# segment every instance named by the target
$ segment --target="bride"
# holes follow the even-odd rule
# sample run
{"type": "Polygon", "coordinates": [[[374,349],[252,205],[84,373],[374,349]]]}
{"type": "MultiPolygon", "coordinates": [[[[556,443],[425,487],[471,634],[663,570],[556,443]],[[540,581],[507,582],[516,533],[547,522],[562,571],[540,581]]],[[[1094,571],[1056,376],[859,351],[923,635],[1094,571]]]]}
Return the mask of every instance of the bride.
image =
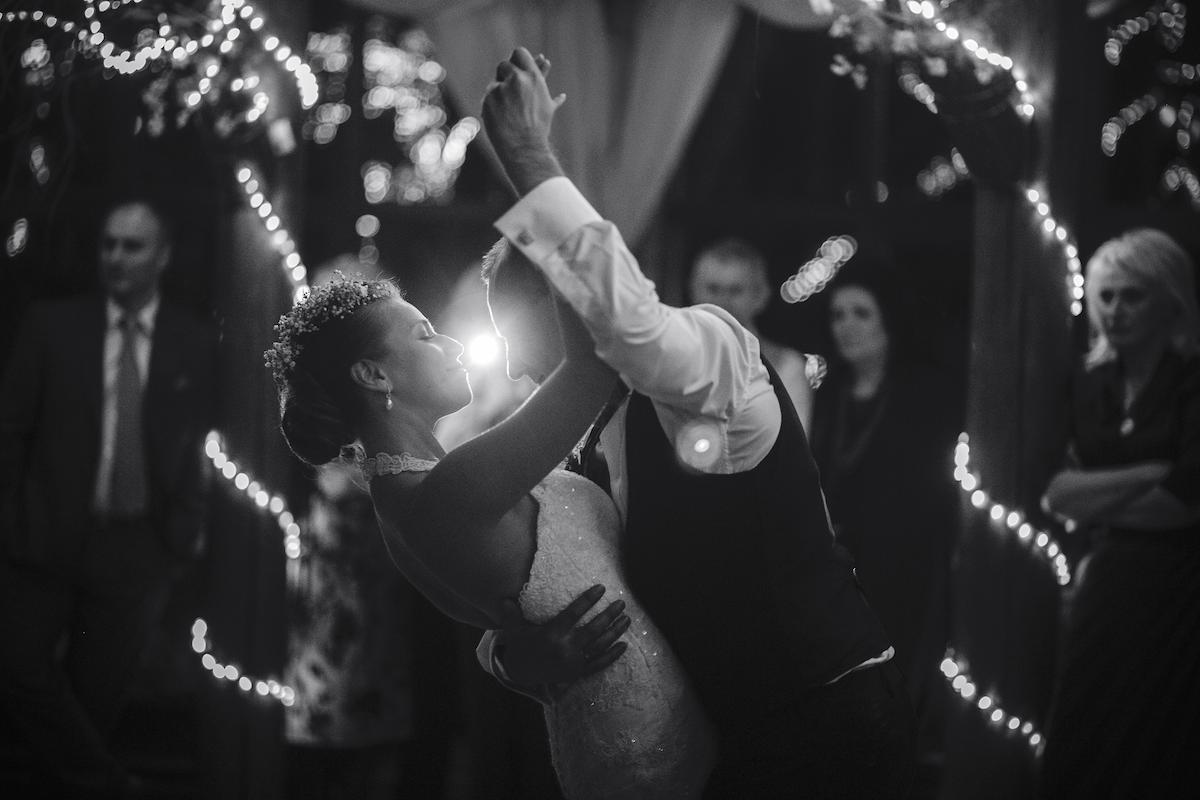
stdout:
{"type": "Polygon", "coordinates": [[[699,798],[715,756],[710,725],[666,641],[625,587],[617,559],[618,516],[611,499],[591,481],[557,468],[589,427],[616,386],[616,374],[595,357],[593,341],[567,305],[558,305],[562,362],[522,407],[495,427],[446,454],[433,436],[434,422],[472,401],[460,343],[442,334],[388,282],[340,278],[316,289],[283,317],[275,328],[280,340],[265,354],[279,390],[282,432],[295,455],[312,466],[334,461],[353,448],[360,456],[381,529],[395,563],[407,578],[448,616],[485,629],[501,627],[506,602],[515,599],[525,618],[538,623],[551,619],[585,589],[600,583],[623,599],[631,626],[597,614],[595,627],[604,627],[597,651],[619,636],[626,650],[614,664],[553,694],[545,710],[555,768],[567,798],[699,798]]]}

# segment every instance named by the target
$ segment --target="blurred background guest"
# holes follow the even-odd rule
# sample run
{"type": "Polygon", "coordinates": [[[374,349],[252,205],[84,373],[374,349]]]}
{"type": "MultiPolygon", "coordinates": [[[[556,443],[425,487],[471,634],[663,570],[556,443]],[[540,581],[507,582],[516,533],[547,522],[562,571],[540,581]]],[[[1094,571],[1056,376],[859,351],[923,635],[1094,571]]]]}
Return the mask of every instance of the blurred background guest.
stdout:
{"type": "Polygon", "coordinates": [[[203,548],[207,475],[201,443],[212,422],[216,338],[207,323],[159,294],[158,283],[171,258],[171,230],[167,218],[151,199],[133,197],[113,203],[104,219],[98,253],[102,294],[34,305],[28,312],[0,387],[0,632],[7,656],[0,660],[0,697],[20,737],[74,797],[115,796],[133,781],[109,749],[108,737],[123,710],[136,669],[166,603],[173,579],[203,548]]]}
{"type": "MultiPolygon", "coordinates": [[[[378,800],[405,797],[440,798],[446,796],[453,736],[461,725],[457,670],[445,668],[457,658],[453,626],[418,594],[391,562],[357,465],[335,462],[317,470],[307,515],[303,518],[300,557],[288,561],[289,614],[286,682],[296,690],[296,702],[285,711],[285,736],[289,746],[285,797],[298,799],[355,798],[378,800]]],[[[317,266],[309,277],[313,286],[330,281],[337,270],[349,275],[371,272],[353,256],[343,255],[317,266]]]]}
{"type": "Polygon", "coordinates": [[[1193,261],[1165,232],[1145,228],[1132,230],[1101,245],[1087,264],[1086,298],[1092,346],[1071,381],[1068,464],[1050,480],[1043,502],[1047,510],[1078,525],[1077,535],[1089,535],[1094,547],[1077,571],[1043,760],[1042,791],[1046,798],[1163,797],[1176,794],[1184,775],[1193,774],[1200,733],[1195,721],[1200,714],[1200,648],[1193,633],[1200,624],[1200,376],[1200,328],[1193,261]]]}
{"type": "Polygon", "coordinates": [[[959,391],[935,370],[914,358],[896,340],[898,310],[885,281],[866,264],[846,267],[829,290],[829,326],[833,344],[827,378],[816,393],[811,438],[837,539],[855,558],[857,576],[892,640],[918,715],[920,767],[912,796],[935,796],[945,720],[945,684],[938,667],[949,638],[949,561],[957,527],[957,500],[948,465],[961,418],[959,391]]]}
{"type": "Polygon", "coordinates": [[[755,322],[767,306],[772,294],[766,260],[759,250],[742,239],[726,238],[711,245],[700,252],[693,265],[689,286],[692,303],[712,303],[732,314],[739,323],[759,339],[762,353],[775,369],[791,398],[807,434],[811,437],[813,391],[806,373],[807,355],[783,344],[763,338],[755,322]]]}
{"type": "Polygon", "coordinates": [[[296,703],[285,710],[285,733],[289,746],[287,798],[358,798],[376,800],[404,797],[444,797],[451,739],[458,722],[454,672],[444,668],[456,658],[453,634],[393,566],[378,529],[369,497],[358,484],[357,466],[336,463],[318,471],[317,486],[304,521],[301,556],[289,562],[290,615],[288,664],[284,678],[296,691],[296,703]]]}

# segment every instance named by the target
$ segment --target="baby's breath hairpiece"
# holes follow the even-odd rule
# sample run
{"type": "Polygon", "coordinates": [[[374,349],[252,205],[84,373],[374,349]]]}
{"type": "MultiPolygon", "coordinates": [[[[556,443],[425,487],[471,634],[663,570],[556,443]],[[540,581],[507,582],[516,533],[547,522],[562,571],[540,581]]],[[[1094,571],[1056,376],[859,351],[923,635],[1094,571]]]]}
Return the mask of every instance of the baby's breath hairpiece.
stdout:
{"type": "Polygon", "coordinates": [[[371,281],[356,277],[348,278],[339,271],[330,282],[315,287],[282,316],[274,327],[278,339],[264,354],[266,366],[271,369],[277,383],[286,380],[294,371],[303,346],[303,339],[332,320],[345,318],[378,299],[400,297],[402,292],[392,283],[385,280],[371,281]]]}

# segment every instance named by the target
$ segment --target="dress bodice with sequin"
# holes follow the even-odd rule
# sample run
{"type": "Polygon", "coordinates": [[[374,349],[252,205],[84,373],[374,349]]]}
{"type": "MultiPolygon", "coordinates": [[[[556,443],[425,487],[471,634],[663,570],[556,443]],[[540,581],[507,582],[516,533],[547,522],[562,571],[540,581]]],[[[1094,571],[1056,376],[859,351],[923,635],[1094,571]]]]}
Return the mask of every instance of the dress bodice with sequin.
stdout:
{"type": "Polygon", "coordinates": [[[537,623],[551,619],[585,589],[599,582],[606,587],[605,599],[590,611],[597,614],[611,599],[623,598],[632,624],[622,638],[629,647],[613,665],[572,685],[545,708],[554,764],[569,800],[699,798],[716,752],[711,728],[680,665],[661,634],[626,587],[619,568],[618,545],[619,519],[612,501],[594,482],[562,470],[549,474],[531,493],[538,503],[537,546],[528,581],[519,598],[524,616],[537,623]]]}

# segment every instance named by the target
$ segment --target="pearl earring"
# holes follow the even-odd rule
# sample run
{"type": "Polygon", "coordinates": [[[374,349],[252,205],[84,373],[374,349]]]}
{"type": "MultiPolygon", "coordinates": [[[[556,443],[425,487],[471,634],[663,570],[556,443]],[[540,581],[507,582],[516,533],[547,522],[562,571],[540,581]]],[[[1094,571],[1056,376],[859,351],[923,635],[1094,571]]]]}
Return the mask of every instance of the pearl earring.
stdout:
{"type": "Polygon", "coordinates": [[[392,397],[391,390],[389,389],[386,394],[385,403],[385,409],[389,411],[392,410],[394,404],[392,397]]]}

